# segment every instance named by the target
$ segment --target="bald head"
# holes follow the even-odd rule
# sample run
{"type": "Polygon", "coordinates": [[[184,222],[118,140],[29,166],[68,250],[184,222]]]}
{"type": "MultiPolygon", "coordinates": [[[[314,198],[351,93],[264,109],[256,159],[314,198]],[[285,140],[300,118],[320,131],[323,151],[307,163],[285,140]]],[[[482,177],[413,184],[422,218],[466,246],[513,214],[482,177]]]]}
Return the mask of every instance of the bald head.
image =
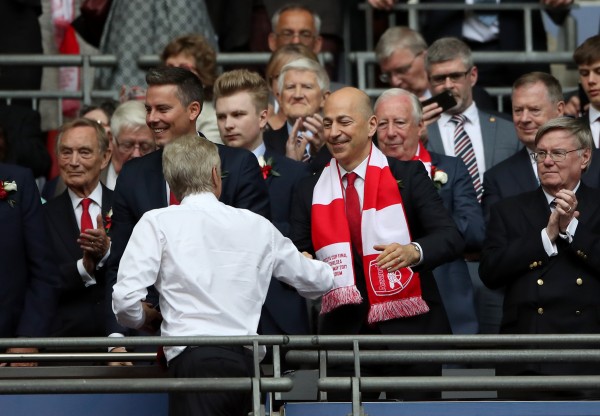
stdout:
{"type": "Polygon", "coordinates": [[[326,99],[324,109],[324,129],[328,147],[331,153],[341,166],[348,171],[352,170],[362,162],[369,154],[371,147],[371,139],[375,133],[377,120],[372,111],[370,99],[365,93],[358,89],[350,87],[346,87],[334,92],[326,99]]]}

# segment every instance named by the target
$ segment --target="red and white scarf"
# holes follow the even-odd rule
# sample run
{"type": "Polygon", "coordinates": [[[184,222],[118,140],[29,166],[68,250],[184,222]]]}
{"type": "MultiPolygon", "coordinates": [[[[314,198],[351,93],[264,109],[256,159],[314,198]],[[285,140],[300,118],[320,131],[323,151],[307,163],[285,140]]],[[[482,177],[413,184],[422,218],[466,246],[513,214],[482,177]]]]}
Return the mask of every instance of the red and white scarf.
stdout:
{"type": "Polygon", "coordinates": [[[417,161],[421,161],[424,165],[427,172],[431,180],[432,179],[435,168],[432,164],[430,154],[426,148],[419,143],[415,156],[413,156],[412,160],[417,161]]]}
{"type": "MultiPolygon", "coordinates": [[[[363,253],[363,267],[370,306],[367,322],[372,323],[398,318],[414,316],[428,312],[429,308],[422,298],[419,275],[409,267],[393,272],[378,267],[375,260],[380,253],[372,248],[375,244],[407,244],[412,242],[397,182],[390,171],[386,158],[380,150],[372,146],[365,178],[361,229],[363,253]]],[[[340,171],[336,160],[332,159],[323,171],[314,189],[312,205],[312,239],[317,258],[329,264],[334,269],[334,288],[323,297],[321,313],[326,313],[342,305],[362,303],[363,299],[356,286],[350,233],[345,211],[344,192],[340,171]]]]}

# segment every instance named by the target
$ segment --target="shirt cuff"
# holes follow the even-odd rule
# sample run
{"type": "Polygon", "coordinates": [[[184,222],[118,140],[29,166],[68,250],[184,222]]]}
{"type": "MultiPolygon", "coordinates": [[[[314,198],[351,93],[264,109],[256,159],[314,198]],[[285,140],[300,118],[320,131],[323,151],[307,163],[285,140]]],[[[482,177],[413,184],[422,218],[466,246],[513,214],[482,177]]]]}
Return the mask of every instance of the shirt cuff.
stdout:
{"type": "Polygon", "coordinates": [[[551,241],[547,233],[547,231],[545,227],[541,232],[541,236],[544,249],[549,257],[556,256],[558,253],[557,249],[556,244],[551,241]]]}
{"type": "Polygon", "coordinates": [[[77,262],[77,268],[81,278],[86,288],[97,283],[94,277],[89,274],[83,265],[83,259],[79,259],[77,262]]]}
{"type": "Polygon", "coordinates": [[[101,269],[99,268],[103,267],[107,260],[110,255],[111,248],[112,242],[109,242],[109,247],[106,253],[103,257],[98,263],[96,267],[96,269],[101,269]]]}
{"type": "Polygon", "coordinates": [[[565,240],[569,243],[572,243],[576,230],[578,224],[578,220],[577,218],[573,218],[567,227],[564,234],[559,232],[559,237],[565,240]]]}

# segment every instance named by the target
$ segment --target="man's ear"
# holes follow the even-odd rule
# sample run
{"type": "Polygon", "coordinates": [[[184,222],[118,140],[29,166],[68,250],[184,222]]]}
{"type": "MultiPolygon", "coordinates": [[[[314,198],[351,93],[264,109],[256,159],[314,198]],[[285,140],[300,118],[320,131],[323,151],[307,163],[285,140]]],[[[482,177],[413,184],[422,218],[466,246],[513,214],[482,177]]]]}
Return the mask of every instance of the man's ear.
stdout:
{"type": "Polygon", "coordinates": [[[218,166],[214,166],[212,169],[212,175],[213,188],[213,192],[217,198],[220,198],[222,190],[222,181],[220,171],[221,170],[216,167],[218,166]]]}
{"type": "Polygon", "coordinates": [[[197,101],[193,101],[193,102],[189,104],[188,109],[190,117],[190,120],[196,120],[200,114],[202,109],[202,104],[197,101]]]}

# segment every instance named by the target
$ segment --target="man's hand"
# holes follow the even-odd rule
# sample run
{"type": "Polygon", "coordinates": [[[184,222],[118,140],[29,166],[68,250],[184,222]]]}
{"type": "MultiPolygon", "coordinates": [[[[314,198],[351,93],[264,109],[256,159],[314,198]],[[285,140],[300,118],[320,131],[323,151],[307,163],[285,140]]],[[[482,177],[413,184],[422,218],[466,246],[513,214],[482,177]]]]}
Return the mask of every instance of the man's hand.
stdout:
{"type": "MultiPolygon", "coordinates": [[[[319,114],[312,115],[302,119],[302,126],[305,131],[309,131],[313,134],[309,135],[306,135],[306,138],[310,144],[311,150],[311,156],[317,153],[325,143],[325,140],[323,124],[323,117],[319,114]]],[[[304,137],[304,134],[301,135],[304,137]]]]}
{"type": "MultiPolygon", "coordinates": [[[[40,352],[37,348],[25,347],[22,348],[8,348],[6,351],[7,354],[36,354],[40,352]]],[[[12,362],[8,363],[0,363],[0,367],[8,366],[11,367],[35,367],[38,365],[37,362],[12,362]]]]}
{"type": "Polygon", "coordinates": [[[93,274],[97,265],[107,253],[110,247],[110,239],[107,235],[104,226],[101,213],[97,217],[97,227],[94,229],[89,229],[81,233],[79,238],[77,241],[80,245],[83,251],[83,265],[91,276],[93,274]]]}
{"type": "Polygon", "coordinates": [[[559,233],[565,233],[568,226],[572,219],[578,217],[580,213],[576,209],[578,203],[574,191],[563,189],[558,192],[555,196],[556,208],[551,214],[546,228],[549,239],[554,243],[559,233]]]}
{"type": "MultiPolygon", "coordinates": [[[[133,362],[109,362],[108,365],[111,366],[133,366],[133,362]]],[[[109,352],[114,353],[126,353],[127,351],[125,347],[115,347],[109,352]]]]}
{"type": "Polygon", "coordinates": [[[302,123],[302,118],[298,118],[293,125],[292,130],[286,142],[286,157],[290,158],[294,160],[301,161],[305,152],[306,146],[308,143],[308,139],[305,137],[298,137],[298,132],[302,123]]]}
{"type": "Polygon", "coordinates": [[[374,249],[382,253],[376,258],[377,266],[383,269],[386,269],[390,271],[396,271],[402,268],[411,266],[418,263],[420,259],[420,254],[412,244],[402,245],[398,243],[394,243],[387,245],[377,245],[373,246],[374,249]]]}
{"type": "Polygon", "coordinates": [[[436,122],[440,117],[443,111],[442,107],[438,103],[434,102],[430,104],[423,107],[423,120],[426,127],[436,122]]]}
{"type": "Polygon", "coordinates": [[[144,323],[141,329],[152,334],[156,333],[160,327],[160,325],[163,319],[161,313],[151,304],[147,302],[142,301],[142,306],[144,314],[144,323]]]}

